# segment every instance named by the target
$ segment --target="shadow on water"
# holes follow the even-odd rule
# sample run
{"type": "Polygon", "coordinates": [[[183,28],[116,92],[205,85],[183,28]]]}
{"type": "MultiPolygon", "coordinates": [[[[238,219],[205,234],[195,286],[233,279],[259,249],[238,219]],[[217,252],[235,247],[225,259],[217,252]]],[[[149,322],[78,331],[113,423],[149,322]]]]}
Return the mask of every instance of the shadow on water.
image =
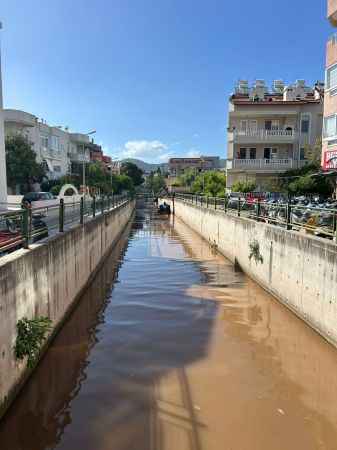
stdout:
{"type": "Polygon", "coordinates": [[[137,212],[132,228],[127,231],[104,265],[55,340],[31,379],[0,425],[0,450],[257,450],[337,450],[337,351],[321,339],[317,334],[225,259],[178,220],[169,221],[158,216],[150,209],[143,208],[137,212]]]}
{"type": "Polygon", "coordinates": [[[48,449],[119,450],[201,449],[199,430],[204,426],[197,418],[185,367],[206,356],[218,306],[217,302],[205,302],[186,293],[186,288],[200,281],[201,273],[195,261],[175,259],[176,254],[184,254],[181,244],[155,225],[156,220],[151,211],[137,215],[131,231],[126,232],[101,269],[54,341],[31,379],[6,415],[0,426],[0,450],[44,450],[48,449]],[[160,257],[161,245],[169,251],[170,257],[160,257]],[[172,431],[171,446],[166,447],[168,429],[172,431]]]}

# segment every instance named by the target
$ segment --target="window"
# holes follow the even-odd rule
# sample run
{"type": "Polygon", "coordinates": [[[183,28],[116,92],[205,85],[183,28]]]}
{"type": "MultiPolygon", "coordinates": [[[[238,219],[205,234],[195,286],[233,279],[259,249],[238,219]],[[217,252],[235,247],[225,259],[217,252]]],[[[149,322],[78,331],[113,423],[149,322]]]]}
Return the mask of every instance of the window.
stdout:
{"type": "Polygon", "coordinates": [[[241,120],[240,123],[240,131],[246,132],[248,127],[248,121],[246,120],[241,120]]]}
{"type": "Polygon", "coordinates": [[[256,133],[257,131],[257,120],[250,120],[250,128],[251,132],[256,133]]]}
{"type": "Polygon", "coordinates": [[[326,70],[326,89],[330,89],[337,88],[337,65],[335,65],[326,70]]]}
{"type": "Polygon", "coordinates": [[[334,115],[324,119],[324,137],[329,138],[329,137],[333,137],[337,135],[336,119],[336,115],[334,115]]]}
{"type": "Polygon", "coordinates": [[[54,172],[61,172],[61,166],[53,166],[54,172]]]}
{"type": "Polygon", "coordinates": [[[57,136],[51,136],[51,148],[54,150],[58,151],[59,149],[59,137],[57,136]]]}
{"type": "Polygon", "coordinates": [[[49,141],[48,136],[41,135],[40,138],[41,147],[47,149],[49,145],[49,141]]]}
{"type": "Polygon", "coordinates": [[[302,115],[301,122],[301,133],[309,133],[310,129],[310,116],[308,115],[302,115]]]}
{"type": "Polygon", "coordinates": [[[239,153],[239,159],[246,159],[246,150],[248,149],[244,148],[240,148],[239,153]]]}
{"type": "Polygon", "coordinates": [[[300,148],[300,160],[304,160],[306,159],[305,156],[305,148],[300,148]]]}
{"type": "Polygon", "coordinates": [[[250,148],[250,159],[256,159],[256,148],[250,148]]]}

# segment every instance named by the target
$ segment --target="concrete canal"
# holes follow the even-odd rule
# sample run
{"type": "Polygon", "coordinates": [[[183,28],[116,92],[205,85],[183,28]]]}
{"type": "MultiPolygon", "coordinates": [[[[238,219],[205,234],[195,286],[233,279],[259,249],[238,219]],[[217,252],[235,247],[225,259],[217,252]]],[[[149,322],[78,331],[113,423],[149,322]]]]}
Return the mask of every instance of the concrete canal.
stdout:
{"type": "Polygon", "coordinates": [[[0,450],[262,450],[337,449],[337,351],[299,319],[218,254],[179,220],[160,218],[148,210],[142,217],[138,216],[105,263],[29,381],[0,424],[0,450]]]}

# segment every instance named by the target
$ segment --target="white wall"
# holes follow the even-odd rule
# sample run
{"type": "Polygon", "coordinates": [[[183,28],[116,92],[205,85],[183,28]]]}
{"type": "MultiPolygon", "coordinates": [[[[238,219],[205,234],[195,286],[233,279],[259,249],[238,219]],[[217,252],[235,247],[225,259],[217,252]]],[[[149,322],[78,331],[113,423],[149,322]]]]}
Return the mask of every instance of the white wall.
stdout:
{"type": "Polygon", "coordinates": [[[29,374],[25,361],[16,361],[13,350],[17,332],[16,327],[17,321],[24,317],[32,318],[41,315],[49,317],[53,323],[53,331],[57,330],[79,296],[90,281],[124,228],[130,219],[134,209],[134,202],[128,202],[111,211],[99,216],[83,225],[78,225],[67,232],[50,238],[43,243],[33,244],[30,250],[19,250],[9,255],[2,257],[0,261],[0,369],[0,417],[13,399],[25,379],[29,374]]]}
{"type": "Polygon", "coordinates": [[[282,228],[227,214],[223,211],[203,208],[175,200],[175,214],[188,225],[206,239],[217,246],[220,252],[234,262],[236,261],[244,271],[329,341],[337,348],[337,245],[329,240],[286,230],[282,228]],[[263,259],[263,263],[256,263],[253,259],[249,259],[250,245],[254,240],[258,242],[263,259]]]}

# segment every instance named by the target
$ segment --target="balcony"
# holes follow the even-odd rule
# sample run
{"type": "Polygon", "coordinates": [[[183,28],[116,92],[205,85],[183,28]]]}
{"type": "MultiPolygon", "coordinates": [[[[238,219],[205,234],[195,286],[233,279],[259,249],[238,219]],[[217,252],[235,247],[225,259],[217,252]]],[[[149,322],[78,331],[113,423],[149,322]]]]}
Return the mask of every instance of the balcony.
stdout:
{"type": "Polygon", "coordinates": [[[62,161],[63,157],[62,153],[59,153],[61,152],[55,150],[48,147],[41,146],[41,157],[58,161],[62,161]]]}
{"type": "Polygon", "coordinates": [[[227,161],[227,168],[237,170],[250,170],[254,172],[266,172],[273,171],[271,172],[283,171],[303,167],[308,162],[305,160],[300,160],[300,161],[289,158],[285,159],[235,159],[227,161]]]}
{"type": "Polygon", "coordinates": [[[3,111],[3,115],[5,123],[12,123],[18,125],[22,127],[33,127],[35,126],[37,122],[37,118],[33,115],[20,110],[8,109],[4,109],[3,111]]]}
{"type": "Polygon", "coordinates": [[[234,142],[241,144],[266,143],[292,143],[296,140],[297,136],[297,132],[290,130],[271,130],[259,129],[257,130],[235,130],[233,133],[233,138],[234,142]]]}

